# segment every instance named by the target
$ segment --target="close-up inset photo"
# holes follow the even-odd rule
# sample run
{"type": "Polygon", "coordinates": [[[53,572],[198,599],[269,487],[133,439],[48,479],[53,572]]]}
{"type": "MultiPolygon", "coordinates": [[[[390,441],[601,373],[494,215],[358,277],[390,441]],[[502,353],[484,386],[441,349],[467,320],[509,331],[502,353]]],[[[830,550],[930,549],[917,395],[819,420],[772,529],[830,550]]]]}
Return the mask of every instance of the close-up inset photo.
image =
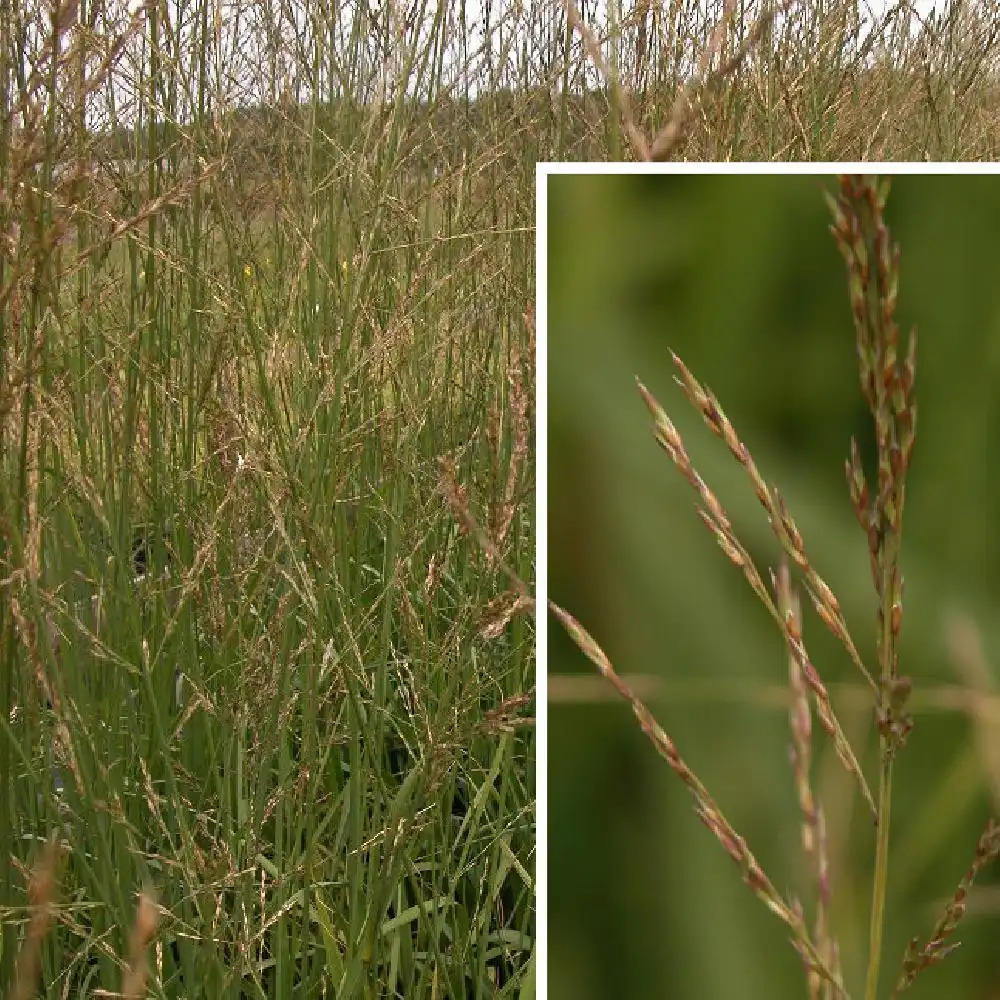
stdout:
{"type": "Polygon", "coordinates": [[[995,527],[1000,468],[995,458],[1000,378],[1000,261],[991,221],[1000,216],[1000,178],[988,174],[719,171],[706,172],[572,174],[556,169],[539,179],[546,231],[540,239],[547,337],[548,734],[548,985],[551,999],[653,996],[888,1000],[897,996],[1000,998],[1000,628],[1000,545],[995,527]]]}

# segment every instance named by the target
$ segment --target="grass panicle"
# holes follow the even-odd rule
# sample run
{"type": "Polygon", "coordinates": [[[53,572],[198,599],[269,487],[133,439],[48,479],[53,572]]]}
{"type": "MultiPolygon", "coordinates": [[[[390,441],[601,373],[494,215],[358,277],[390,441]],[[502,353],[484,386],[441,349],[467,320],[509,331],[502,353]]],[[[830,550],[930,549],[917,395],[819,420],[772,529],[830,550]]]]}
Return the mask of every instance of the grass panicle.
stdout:
{"type": "MultiPolygon", "coordinates": [[[[830,926],[831,887],[825,816],[821,805],[814,795],[812,783],[812,718],[807,688],[798,658],[792,653],[788,657],[790,699],[789,722],[792,736],[789,753],[802,820],[802,849],[810,863],[816,881],[813,935],[816,947],[835,977],[839,988],[843,987],[838,945],[830,926]]],[[[801,611],[798,597],[791,585],[791,577],[787,561],[782,561],[773,587],[782,613],[793,618],[801,631],[801,611]]],[[[830,995],[829,984],[821,979],[814,969],[807,967],[807,979],[811,1000],[819,1000],[830,995]]]]}
{"type": "Polygon", "coordinates": [[[805,922],[801,907],[782,898],[743,839],[730,824],[702,782],[680,755],[674,743],[658,723],[646,705],[633,692],[615,670],[605,652],[577,620],[564,609],[550,601],[550,608],[574,642],[604,677],[631,706],[641,730],[688,789],[695,801],[695,812],[739,868],[743,880],[768,909],[791,930],[793,946],[799,951],[808,970],[819,976],[836,989],[836,995],[849,1000],[832,971],[819,953],[805,922]]]}
{"type": "Polygon", "coordinates": [[[876,598],[877,650],[880,672],[876,709],[881,744],[875,874],[873,879],[866,1000],[876,1000],[884,930],[894,759],[913,724],[905,706],[910,693],[910,679],[899,675],[898,654],[902,621],[903,583],[899,562],[906,479],[915,440],[916,409],[913,400],[916,340],[912,334],[905,360],[897,357],[899,333],[895,318],[899,279],[899,247],[893,242],[884,214],[889,192],[889,179],[846,175],[841,178],[838,197],[827,196],[834,219],[832,231],[846,263],[862,391],[874,419],[878,465],[877,488],[868,508],[861,506],[868,493],[856,443],[852,441],[848,470],[849,487],[857,518],[865,525],[876,598]]]}
{"type": "MultiPolygon", "coordinates": [[[[654,420],[654,435],[681,473],[697,492],[704,506],[699,510],[699,515],[715,536],[720,546],[734,564],[740,567],[755,593],[781,629],[789,649],[799,662],[804,678],[814,696],[821,725],[833,740],[839,758],[857,783],[870,809],[875,813],[875,804],[855,754],[834,712],[827,689],[808,656],[799,627],[793,615],[780,611],[775,598],[765,585],[748,552],[735,534],[729,519],[717,498],[691,464],[682,439],[660,405],[640,382],[639,390],[654,420]]],[[[771,526],[782,543],[792,549],[807,572],[811,571],[797,530],[783,504],[779,506],[772,498],[772,492],[760,476],[748,450],[737,437],[733,428],[713,397],[705,391],[681,365],[692,400],[710,425],[727,443],[737,459],[749,472],[758,496],[768,513],[771,526]]],[[[839,615],[839,608],[834,598],[829,606],[839,615]]],[[[823,595],[830,590],[823,584],[823,595]]]]}
{"type": "Polygon", "coordinates": [[[893,998],[899,996],[913,981],[922,970],[940,962],[958,947],[960,943],[947,941],[956,929],[966,910],[966,896],[978,874],[1000,858],[1000,825],[991,818],[979,840],[972,863],[930,934],[926,942],[921,946],[917,937],[911,941],[904,956],[902,972],[892,994],[893,998]]]}

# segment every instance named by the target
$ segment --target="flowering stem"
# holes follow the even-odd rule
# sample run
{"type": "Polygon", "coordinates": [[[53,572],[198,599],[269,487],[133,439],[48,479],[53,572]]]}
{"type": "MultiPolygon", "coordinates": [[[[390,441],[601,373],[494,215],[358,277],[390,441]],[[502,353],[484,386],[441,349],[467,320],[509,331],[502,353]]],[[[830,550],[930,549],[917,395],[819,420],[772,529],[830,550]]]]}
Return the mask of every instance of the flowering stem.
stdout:
{"type": "Polygon", "coordinates": [[[846,470],[855,514],[867,536],[872,577],[878,599],[877,609],[879,678],[876,695],[876,711],[880,742],[880,766],[876,837],[876,854],[871,906],[865,1000],[877,1000],[887,888],[893,762],[913,723],[905,708],[910,691],[910,679],[898,673],[898,652],[903,613],[903,579],[898,565],[907,473],[915,437],[916,409],[913,398],[917,342],[911,333],[905,359],[899,356],[899,332],[895,319],[899,274],[899,247],[893,242],[883,214],[889,189],[887,178],[841,176],[839,195],[828,199],[834,218],[833,232],[847,266],[862,389],[874,419],[878,458],[877,479],[871,491],[861,465],[860,451],[853,440],[846,470]]]}

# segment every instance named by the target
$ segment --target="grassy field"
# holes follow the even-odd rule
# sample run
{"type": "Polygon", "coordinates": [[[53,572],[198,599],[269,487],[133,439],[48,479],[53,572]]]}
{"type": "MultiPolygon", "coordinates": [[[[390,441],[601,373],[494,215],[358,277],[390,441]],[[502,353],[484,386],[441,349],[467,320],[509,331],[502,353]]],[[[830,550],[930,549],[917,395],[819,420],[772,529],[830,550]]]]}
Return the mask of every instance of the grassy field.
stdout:
{"type": "Polygon", "coordinates": [[[69,3],[53,10],[4,4],[0,34],[0,463],[0,719],[0,991],[6,996],[150,995],[168,997],[480,997],[530,995],[535,933],[534,631],[525,599],[534,576],[534,350],[529,158],[514,172],[429,129],[425,110],[405,90],[409,59],[394,68],[372,55],[360,17],[304,7],[273,37],[267,20],[149,3],[134,14],[69,3]]]}

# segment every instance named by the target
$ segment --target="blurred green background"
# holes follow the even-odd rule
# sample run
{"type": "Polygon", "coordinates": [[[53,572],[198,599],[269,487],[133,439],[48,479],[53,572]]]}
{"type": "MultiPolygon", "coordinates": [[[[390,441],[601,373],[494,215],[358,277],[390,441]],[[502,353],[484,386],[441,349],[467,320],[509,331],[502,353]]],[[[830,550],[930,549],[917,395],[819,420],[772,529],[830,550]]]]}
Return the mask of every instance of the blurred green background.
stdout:
{"type": "MultiPolygon", "coordinates": [[[[776,627],[695,514],[693,493],[655,443],[633,378],[639,375],[676,423],[698,468],[719,496],[762,572],[780,552],[745,475],[672,383],[671,348],[717,396],[769,482],[786,497],[814,565],[838,595],[862,656],[874,671],[874,605],[866,547],[848,498],[843,465],[853,433],[872,473],[873,437],[858,381],[845,271],[820,191],[836,178],[816,176],[631,176],[548,177],[549,596],[581,619],[623,674],[643,674],[650,706],[782,893],[801,897],[811,919],[815,891],[800,848],[801,824],[788,758],[787,661],[776,627]]],[[[901,670],[913,677],[915,726],[896,769],[887,935],[881,995],[889,996],[909,937],[926,935],[966,869],[988,816],[1000,813],[1000,750],[998,497],[1000,493],[1000,177],[903,176],[895,178],[886,215],[901,249],[900,327],[919,326],[917,442],[905,516],[902,564],[906,587],[901,670]],[[987,678],[974,693],[960,664],[974,659],[977,638],[982,644],[987,678]]],[[[765,998],[807,996],[800,963],[780,924],[740,881],[736,867],[694,815],[689,794],[639,731],[627,706],[594,680],[594,670],[549,617],[549,992],[553,1000],[616,997],[765,998]]],[[[814,782],[827,812],[836,928],[848,987],[855,999],[863,993],[874,832],[855,789],[814,724],[814,782]]],[[[958,935],[965,945],[941,966],[923,973],[907,997],[1000,998],[1000,872],[985,873],[958,935]]],[[[878,758],[871,706],[846,655],[811,612],[806,612],[805,640],[873,786],[878,758]]]]}

